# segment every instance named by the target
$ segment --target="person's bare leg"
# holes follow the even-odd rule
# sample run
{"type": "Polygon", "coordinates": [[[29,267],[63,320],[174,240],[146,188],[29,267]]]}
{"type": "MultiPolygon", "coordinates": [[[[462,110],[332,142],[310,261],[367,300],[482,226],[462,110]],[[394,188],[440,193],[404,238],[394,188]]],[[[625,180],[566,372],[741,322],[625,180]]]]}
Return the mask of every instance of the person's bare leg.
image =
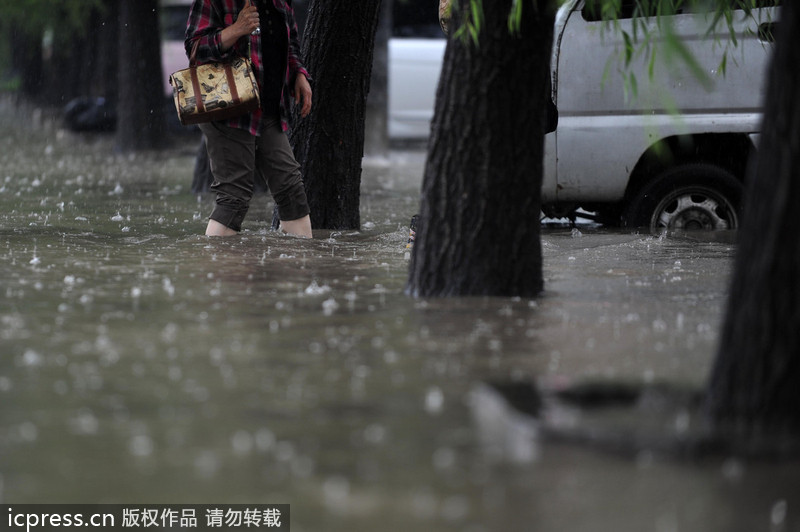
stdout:
{"type": "Polygon", "coordinates": [[[232,236],[238,233],[217,221],[212,219],[210,219],[207,226],[206,232],[206,236],[232,236]]]}
{"type": "Polygon", "coordinates": [[[295,220],[285,221],[281,220],[280,227],[282,231],[290,235],[305,238],[313,238],[310,219],[310,215],[306,215],[305,217],[295,220]]]}

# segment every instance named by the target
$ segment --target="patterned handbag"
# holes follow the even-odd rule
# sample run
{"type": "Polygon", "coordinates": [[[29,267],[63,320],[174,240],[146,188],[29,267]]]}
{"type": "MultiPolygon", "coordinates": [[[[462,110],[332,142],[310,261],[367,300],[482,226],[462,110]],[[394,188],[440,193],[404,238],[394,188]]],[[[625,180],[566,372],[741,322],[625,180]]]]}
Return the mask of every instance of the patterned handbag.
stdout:
{"type": "Polygon", "coordinates": [[[222,120],[239,116],[253,111],[259,107],[260,101],[257,82],[249,58],[236,56],[231,60],[223,63],[215,62],[196,65],[196,57],[199,39],[192,46],[188,68],[173,73],[170,77],[176,109],[181,124],[186,125],[222,120]]]}

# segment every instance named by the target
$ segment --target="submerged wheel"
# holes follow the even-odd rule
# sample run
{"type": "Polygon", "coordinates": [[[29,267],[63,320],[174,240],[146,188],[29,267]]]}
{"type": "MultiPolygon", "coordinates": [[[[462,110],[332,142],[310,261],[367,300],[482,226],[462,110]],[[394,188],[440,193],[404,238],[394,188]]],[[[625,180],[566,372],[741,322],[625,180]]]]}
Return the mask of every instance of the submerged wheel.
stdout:
{"type": "Polygon", "coordinates": [[[658,176],[641,190],[628,205],[624,214],[624,225],[628,227],[646,227],[652,231],[675,230],[689,231],[698,230],[730,230],[738,228],[743,187],[733,174],[722,168],[709,164],[686,164],[669,169],[658,176]]]}

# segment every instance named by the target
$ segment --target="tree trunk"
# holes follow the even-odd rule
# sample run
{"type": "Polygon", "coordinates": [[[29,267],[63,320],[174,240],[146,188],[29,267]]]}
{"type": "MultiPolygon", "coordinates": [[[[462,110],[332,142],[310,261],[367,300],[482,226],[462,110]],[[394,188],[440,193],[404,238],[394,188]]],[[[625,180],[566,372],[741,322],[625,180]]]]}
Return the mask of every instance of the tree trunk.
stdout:
{"type": "Polygon", "coordinates": [[[10,28],[10,39],[12,70],[20,75],[22,94],[28,97],[35,98],[41,93],[44,85],[43,51],[41,34],[31,34],[21,27],[16,25],[10,28]]]}
{"type": "MultiPolygon", "coordinates": [[[[524,2],[521,28],[518,34],[511,35],[507,22],[512,0],[483,0],[485,17],[478,45],[452,37],[462,23],[453,18],[439,86],[423,183],[420,217],[413,248],[407,292],[418,297],[484,295],[529,297],[537,295],[543,289],[540,238],[540,199],[547,93],[554,15],[549,1],[524,2]]],[[[469,10],[469,0],[460,0],[454,15],[469,10]]]]}
{"type": "Polygon", "coordinates": [[[163,146],[166,128],[161,81],[161,63],[158,9],[158,0],[120,0],[120,16],[118,76],[119,90],[117,112],[117,148],[126,151],[158,148],[163,146]]]}
{"type": "Polygon", "coordinates": [[[302,50],[304,61],[313,79],[313,104],[311,114],[305,119],[295,118],[291,139],[297,159],[302,165],[313,227],[324,229],[360,229],[360,197],[361,163],[363,155],[365,113],[372,61],[373,44],[381,2],[373,0],[324,1],[313,0],[310,5],[302,50]]]}
{"type": "Polygon", "coordinates": [[[373,65],[371,77],[369,95],[367,101],[367,117],[365,131],[365,153],[370,156],[386,156],[389,148],[388,127],[388,48],[391,31],[393,0],[383,0],[378,26],[375,37],[373,56],[373,65]]]}
{"type": "Polygon", "coordinates": [[[105,97],[115,109],[118,100],[117,67],[116,59],[119,55],[119,5],[118,0],[105,0],[98,16],[98,27],[95,38],[95,43],[98,50],[98,55],[94,75],[94,94],[105,97]]]}
{"type": "Polygon", "coordinates": [[[800,181],[796,178],[800,164],[800,71],[796,68],[800,61],[800,6],[795,2],[783,2],[775,52],[770,70],[759,154],[745,195],[747,199],[722,337],[708,387],[708,405],[712,419],[720,430],[748,444],[761,444],[768,438],[773,441],[776,434],[800,434],[800,266],[800,243],[797,236],[797,207],[800,203],[800,181]]]}

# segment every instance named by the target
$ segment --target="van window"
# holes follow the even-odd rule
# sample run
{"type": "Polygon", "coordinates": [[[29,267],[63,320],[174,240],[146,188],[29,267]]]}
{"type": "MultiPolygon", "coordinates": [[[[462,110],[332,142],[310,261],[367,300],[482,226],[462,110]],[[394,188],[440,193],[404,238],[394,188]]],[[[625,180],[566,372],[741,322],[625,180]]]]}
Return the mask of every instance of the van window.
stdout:
{"type": "Polygon", "coordinates": [[[438,0],[394,0],[392,8],[392,37],[421,38],[444,38],[438,19],[438,0]]]}
{"type": "MultiPolygon", "coordinates": [[[[643,17],[666,16],[680,14],[686,12],[704,12],[713,9],[715,2],[696,0],[622,0],[617,3],[616,9],[606,7],[607,17],[619,19],[629,19],[635,17],[643,17]]],[[[609,3],[602,0],[587,0],[581,12],[583,18],[588,21],[598,21],[603,20],[603,4],[609,3]]],[[[739,0],[738,5],[753,3],[755,8],[772,7],[780,5],[781,0],[739,0]]],[[[743,9],[742,6],[735,9],[743,9]]]]}
{"type": "MultiPolygon", "coordinates": [[[[617,2],[616,9],[610,6],[606,7],[605,12],[609,18],[624,19],[629,19],[635,17],[648,17],[662,15],[672,15],[680,13],[684,10],[682,7],[685,2],[681,0],[667,0],[663,1],[655,0],[622,0],[621,2],[617,2]]],[[[587,0],[581,12],[584,19],[588,21],[598,21],[603,20],[603,4],[607,3],[602,0],[587,0]]]]}

